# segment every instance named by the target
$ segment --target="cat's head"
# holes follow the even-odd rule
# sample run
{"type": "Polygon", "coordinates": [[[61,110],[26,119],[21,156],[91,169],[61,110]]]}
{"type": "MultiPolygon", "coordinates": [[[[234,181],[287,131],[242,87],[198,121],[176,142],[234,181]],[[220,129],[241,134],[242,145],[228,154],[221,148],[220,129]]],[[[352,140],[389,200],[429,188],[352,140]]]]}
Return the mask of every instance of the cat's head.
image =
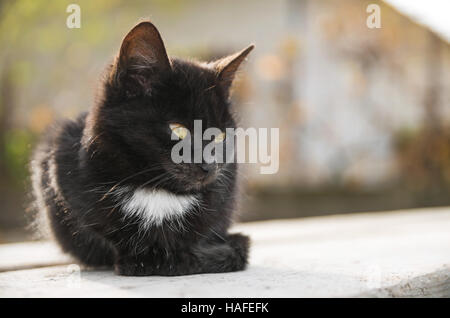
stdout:
{"type": "MultiPolygon", "coordinates": [[[[189,131],[193,136],[194,120],[201,120],[203,130],[212,127],[217,128],[224,132],[226,128],[235,128],[235,123],[230,108],[229,91],[237,70],[253,47],[252,45],[237,53],[209,63],[203,63],[168,57],[161,37],[155,26],[149,22],[142,22],[133,28],[123,40],[119,54],[107,73],[102,100],[91,111],[87,121],[84,142],[92,156],[108,160],[104,164],[110,166],[120,178],[137,175],[127,180],[135,185],[159,186],[181,191],[198,190],[212,182],[225,171],[228,165],[220,163],[175,163],[171,155],[173,147],[178,141],[171,138],[174,134],[182,138],[189,131]]],[[[203,147],[211,141],[203,141],[203,147]]],[[[225,136],[215,141],[220,142],[225,136]]],[[[194,151],[193,143],[190,151],[194,151]]]]}

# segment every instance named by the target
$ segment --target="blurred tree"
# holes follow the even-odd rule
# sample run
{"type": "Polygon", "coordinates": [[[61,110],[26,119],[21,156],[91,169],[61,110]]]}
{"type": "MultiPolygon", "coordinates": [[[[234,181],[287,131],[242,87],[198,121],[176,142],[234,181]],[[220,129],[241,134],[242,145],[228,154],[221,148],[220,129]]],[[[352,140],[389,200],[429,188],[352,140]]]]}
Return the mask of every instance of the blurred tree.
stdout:
{"type": "Polygon", "coordinates": [[[442,79],[442,53],[443,49],[442,40],[433,33],[429,31],[429,44],[430,48],[427,52],[426,63],[427,84],[423,104],[426,111],[422,127],[411,131],[401,131],[396,134],[396,149],[399,160],[401,184],[413,193],[418,204],[449,204],[450,196],[450,125],[442,120],[438,110],[441,92],[443,88],[442,79]]]}

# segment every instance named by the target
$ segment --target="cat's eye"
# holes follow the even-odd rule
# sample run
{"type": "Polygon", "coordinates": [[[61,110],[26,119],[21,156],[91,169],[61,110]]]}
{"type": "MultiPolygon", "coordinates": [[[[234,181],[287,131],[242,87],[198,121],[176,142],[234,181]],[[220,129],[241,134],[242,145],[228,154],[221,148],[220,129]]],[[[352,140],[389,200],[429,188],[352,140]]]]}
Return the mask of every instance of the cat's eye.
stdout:
{"type": "Polygon", "coordinates": [[[187,128],[180,124],[176,124],[170,124],[169,126],[171,130],[178,138],[183,139],[187,136],[188,132],[189,132],[187,128]]]}
{"type": "Polygon", "coordinates": [[[214,142],[216,143],[220,143],[224,141],[226,137],[225,133],[223,132],[221,133],[215,137],[214,142]]]}

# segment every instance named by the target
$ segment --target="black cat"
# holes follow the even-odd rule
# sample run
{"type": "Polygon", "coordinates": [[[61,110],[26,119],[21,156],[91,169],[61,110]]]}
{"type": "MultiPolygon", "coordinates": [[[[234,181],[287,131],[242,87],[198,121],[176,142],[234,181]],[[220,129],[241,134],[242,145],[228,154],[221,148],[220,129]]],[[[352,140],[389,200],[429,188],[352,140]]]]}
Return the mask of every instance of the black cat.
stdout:
{"type": "MultiPolygon", "coordinates": [[[[65,121],[53,126],[36,150],[31,164],[35,202],[38,209],[47,216],[54,236],[64,250],[74,256],[80,263],[90,266],[114,266],[116,273],[123,275],[177,275],[225,272],[243,270],[247,264],[249,241],[248,236],[227,233],[235,204],[237,167],[235,163],[175,163],[171,158],[171,149],[177,141],[171,138],[174,134],[182,139],[193,129],[194,120],[202,120],[203,129],[214,126],[224,131],[236,126],[230,111],[229,90],[236,71],[253,47],[249,47],[235,54],[211,63],[192,62],[168,57],[158,30],[149,22],[142,22],[133,28],[123,40],[119,54],[114,63],[108,68],[101,99],[87,114],[83,114],[75,121],[65,121]]],[[[228,137],[223,135],[213,141],[221,142],[228,137]]]]}

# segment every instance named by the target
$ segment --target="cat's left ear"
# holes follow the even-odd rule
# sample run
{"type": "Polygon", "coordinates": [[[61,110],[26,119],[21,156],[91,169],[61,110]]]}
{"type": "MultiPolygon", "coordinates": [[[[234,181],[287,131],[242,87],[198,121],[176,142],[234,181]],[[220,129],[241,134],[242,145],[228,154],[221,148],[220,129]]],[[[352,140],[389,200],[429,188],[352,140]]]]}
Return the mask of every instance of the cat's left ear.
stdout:
{"type": "Polygon", "coordinates": [[[216,61],[212,63],[213,67],[217,73],[217,77],[218,83],[227,93],[230,88],[235,77],[237,71],[242,62],[246,59],[247,55],[253,50],[254,46],[253,43],[246,48],[236,53],[223,58],[216,61]]]}
{"type": "Polygon", "coordinates": [[[156,80],[163,74],[171,71],[171,62],[167,55],[163,41],[156,27],[150,21],[145,21],[138,24],[127,34],[122,43],[119,54],[115,61],[113,69],[111,73],[111,78],[115,84],[121,84],[124,82],[130,84],[129,86],[137,86],[135,84],[148,88],[152,81],[156,80]]]}

